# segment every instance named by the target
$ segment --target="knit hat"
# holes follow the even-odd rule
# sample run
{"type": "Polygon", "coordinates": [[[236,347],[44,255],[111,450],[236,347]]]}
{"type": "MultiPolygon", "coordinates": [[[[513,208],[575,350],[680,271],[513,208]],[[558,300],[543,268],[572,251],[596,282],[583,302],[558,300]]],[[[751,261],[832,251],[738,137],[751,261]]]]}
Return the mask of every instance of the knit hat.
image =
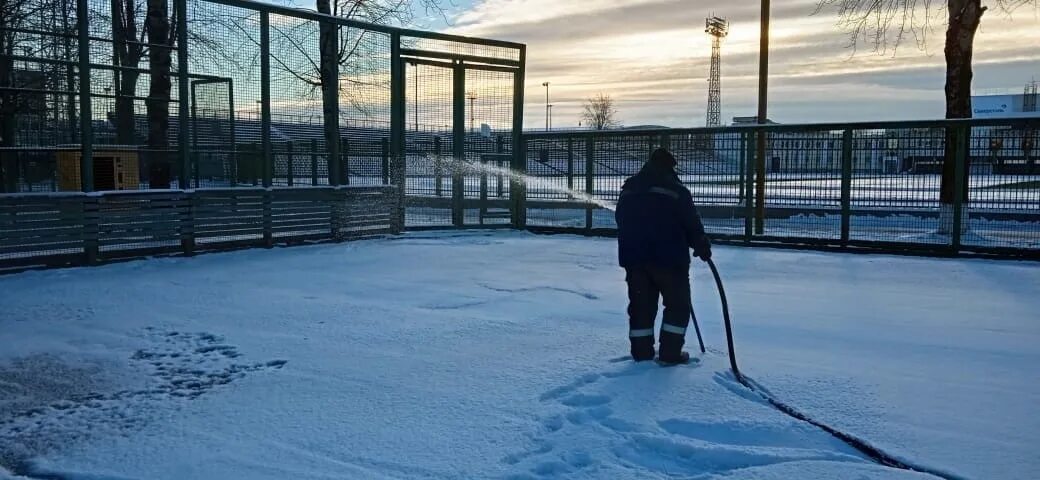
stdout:
{"type": "Polygon", "coordinates": [[[677,164],[676,160],[672,154],[666,149],[662,148],[655,149],[650,157],[649,163],[657,167],[662,168],[673,169],[677,164]]]}

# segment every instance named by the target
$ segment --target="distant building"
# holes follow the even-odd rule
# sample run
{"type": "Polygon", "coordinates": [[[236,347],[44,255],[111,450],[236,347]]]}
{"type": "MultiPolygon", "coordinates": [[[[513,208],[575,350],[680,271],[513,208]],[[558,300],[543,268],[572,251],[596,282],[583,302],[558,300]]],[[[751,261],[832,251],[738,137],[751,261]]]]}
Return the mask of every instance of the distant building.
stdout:
{"type": "Polygon", "coordinates": [[[1036,93],[1024,93],[1020,94],[982,95],[972,96],[972,117],[981,119],[992,118],[1040,118],[1036,93]]]}
{"type": "MultiPolygon", "coordinates": [[[[757,116],[745,116],[741,117],[733,117],[732,121],[731,126],[737,126],[754,125],[758,124],[757,116]]],[[[779,124],[767,118],[765,123],[768,124],[779,124]]]]}

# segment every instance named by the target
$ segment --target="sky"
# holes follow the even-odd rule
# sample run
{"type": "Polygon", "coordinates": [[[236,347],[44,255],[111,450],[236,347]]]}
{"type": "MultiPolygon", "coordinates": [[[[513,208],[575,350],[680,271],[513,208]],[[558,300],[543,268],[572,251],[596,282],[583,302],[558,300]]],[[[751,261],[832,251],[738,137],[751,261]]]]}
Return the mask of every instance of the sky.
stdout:
{"type": "MultiPolygon", "coordinates": [[[[696,0],[457,0],[448,7],[447,18],[421,17],[420,26],[452,33],[522,42],[528,45],[525,110],[525,126],[545,125],[545,89],[541,83],[549,81],[554,128],[578,125],[583,99],[602,92],[615,98],[623,125],[703,126],[705,122],[711,42],[704,30],[704,18],[713,14],[730,20],[730,33],[722,44],[722,117],[725,124],[735,116],[752,116],[756,114],[759,29],[759,1],[751,0],[720,2],[696,0]]],[[[875,55],[868,44],[853,53],[847,36],[837,25],[836,10],[830,9],[814,15],[816,0],[786,0],[772,3],[769,118],[784,123],[942,118],[944,111],[943,11],[922,50],[911,40],[894,50],[875,55]]],[[[1040,10],[1035,4],[1018,8],[1010,15],[993,6],[984,16],[976,42],[974,87],[978,93],[1021,93],[1027,81],[1040,78],[1040,10]]]]}

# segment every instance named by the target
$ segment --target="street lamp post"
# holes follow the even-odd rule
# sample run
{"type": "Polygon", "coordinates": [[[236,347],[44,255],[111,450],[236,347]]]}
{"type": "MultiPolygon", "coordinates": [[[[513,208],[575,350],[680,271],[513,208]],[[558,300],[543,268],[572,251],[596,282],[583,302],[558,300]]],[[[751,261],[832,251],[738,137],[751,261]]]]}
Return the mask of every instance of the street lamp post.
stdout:
{"type": "MultiPolygon", "coordinates": [[[[770,0],[761,0],[759,63],[758,102],[757,123],[763,126],[767,121],[767,101],[769,53],[770,13],[770,0]]],[[[766,136],[765,131],[760,129],[756,135],[755,190],[755,216],[754,229],[756,234],[764,234],[765,206],[765,183],[766,167],[765,163],[766,147],[766,136]]]]}
{"type": "Polygon", "coordinates": [[[474,133],[474,102],[477,97],[476,92],[470,92],[466,94],[470,102],[470,133],[474,133]]]}
{"type": "Polygon", "coordinates": [[[415,131],[418,132],[419,130],[419,83],[418,73],[419,75],[418,63],[412,62],[408,63],[413,66],[415,71],[414,75],[415,91],[413,102],[414,102],[414,117],[415,131]]]}
{"type": "Polygon", "coordinates": [[[551,130],[552,126],[552,115],[551,117],[552,112],[553,104],[548,104],[548,130],[551,130]]]}
{"type": "Polygon", "coordinates": [[[550,82],[547,81],[542,84],[546,89],[546,131],[550,130],[550,115],[551,107],[549,103],[549,88],[550,82]]]}

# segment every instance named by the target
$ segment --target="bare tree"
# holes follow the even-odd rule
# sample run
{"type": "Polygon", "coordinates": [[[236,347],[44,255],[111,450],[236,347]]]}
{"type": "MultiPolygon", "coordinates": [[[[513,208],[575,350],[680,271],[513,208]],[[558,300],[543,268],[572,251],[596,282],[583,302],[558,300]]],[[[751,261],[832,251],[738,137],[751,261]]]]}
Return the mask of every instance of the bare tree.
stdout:
{"type": "MultiPolygon", "coordinates": [[[[366,73],[378,71],[380,67],[379,42],[368,30],[345,29],[323,22],[319,27],[319,57],[316,62],[311,56],[311,51],[303,47],[304,35],[281,32],[292,55],[275,56],[276,67],[312,88],[311,93],[321,91],[324,132],[326,146],[338,145],[340,137],[338,116],[340,93],[346,88],[346,98],[357,111],[367,112],[368,104],[350,93],[349,86],[372,86],[374,82],[381,82],[366,73]],[[303,61],[291,64],[282,59],[295,56],[303,61]]],[[[377,24],[407,25],[412,23],[417,10],[444,15],[443,6],[447,0],[317,0],[316,4],[318,12],[333,16],[377,24]]]]}
{"type": "MultiPolygon", "coordinates": [[[[112,42],[113,85],[115,92],[115,105],[114,120],[116,144],[136,144],[136,114],[137,88],[141,73],[138,69],[143,61],[151,62],[150,56],[156,44],[155,50],[167,50],[176,45],[176,20],[171,13],[169,22],[169,35],[164,39],[157,34],[153,39],[149,30],[151,25],[146,15],[148,5],[147,0],[111,0],[109,12],[95,12],[92,20],[110,23],[112,42]],[[153,40],[164,40],[154,44],[153,40]]],[[[233,22],[248,25],[248,18],[235,16],[198,4],[186,22],[188,29],[187,35],[191,49],[189,60],[193,66],[204,70],[220,64],[224,71],[241,71],[240,56],[223,42],[207,32],[208,27],[233,22]]]]}
{"type": "Polygon", "coordinates": [[[147,37],[150,48],[149,61],[149,94],[146,102],[148,130],[148,142],[150,164],[149,179],[151,188],[170,188],[170,164],[168,158],[169,105],[171,96],[171,51],[174,45],[174,33],[171,27],[168,0],[147,0],[147,37]]]}
{"type": "Polygon", "coordinates": [[[140,74],[137,70],[141,61],[147,55],[145,40],[146,28],[140,28],[138,19],[142,12],[141,3],[131,0],[111,0],[111,22],[113,45],[113,84],[115,92],[115,117],[114,121],[116,140],[117,144],[134,144],[136,126],[135,113],[135,100],[137,84],[140,74]]]}
{"type": "MultiPolygon", "coordinates": [[[[818,0],[817,13],[827,8],[836,8],[839,16],[839,26],[849,34],[850,46],[855,48],[862,43],[869,44],[874,52],[883,53],[895,48],[911,37],[919,48],[924,48],[936,21],[945,21],[946,27],[944,52],[946,64],[945,94],[946,102],[946,119],[968,118],[972,116],[971,99],[972,65],[974,40],[983,15],[988,9],[982,0],[818,0]]],[[[940,233],[949,233],[952,229],[952,206],[956,192],[955,179],[956,175],[954,149],[946,147],[942,176],[940,199],[944,212],[940,227],[940,233]]],[[[1007,14],[1024,5],[1037,2],[1034,0],[991,0],[997,7],[1007,14]]],[[[966,165],[963,185],[960,186],[964,200],[968,198],[968,170],[966,165]]],[[[953,146],[956,137],[951,128],[946,133],[946,145],[953,146]]],[[[967,138],[961,145],[968,146],[967,138]]],[[[962,222],[964,229],[968,222],[962,222]]]]}
{"type": "MultiPolygon", "coordinates": [[[[25,75],[20,75],[15,66],[15,56],[31,56],[40,47],[26,35],[20,33],[20,29],[31,29],[40,27],[39,23],[46,18],[45,13],[52,9],[53,5],[35,0],[0,0],[0,147],[13,147],[17,145],[19,115],[32,109],[22,89],[33,86],[26,83],[32,81],[25,75]]],[[[0,151],[0,191],[14,191],[17,186],[17,152],[0,151]]]]}
{"type": "Polygon", "coordinates": [[[590,127],[596,130],[601,130],[619,127],[620,123],[617,118],[617,111],[612,97],[599,92],[596,96],[588,98],[584,104],[584,109],[582,115],[583,121],[590,127]]]}

